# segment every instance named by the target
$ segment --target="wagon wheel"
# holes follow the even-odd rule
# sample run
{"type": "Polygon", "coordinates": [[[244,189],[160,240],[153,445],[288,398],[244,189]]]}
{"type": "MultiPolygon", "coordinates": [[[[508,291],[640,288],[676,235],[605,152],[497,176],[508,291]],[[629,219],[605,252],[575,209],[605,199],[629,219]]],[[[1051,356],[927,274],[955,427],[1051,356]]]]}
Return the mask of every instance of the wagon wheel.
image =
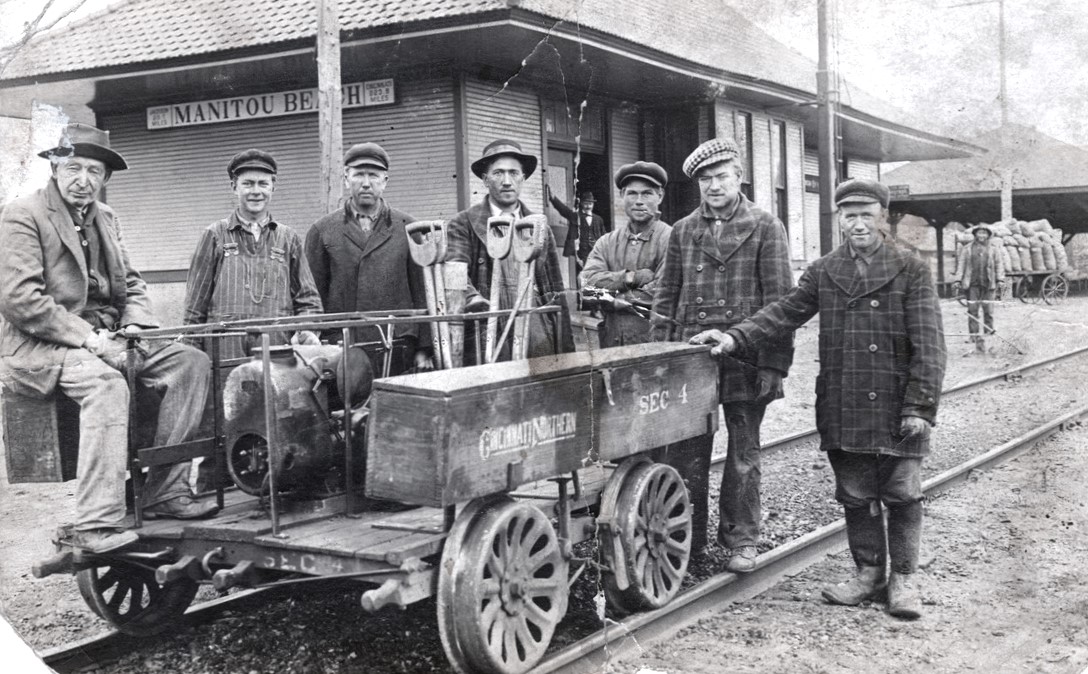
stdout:
{"type": "Polygon", "coordinates": [[[614,572],[604,574],[606,597],[614,608],[624,613],[659,608],[667,604],[678,593],[690,559],[692,531],[692,511],[686,486],[676,469],[664,464],[654,463],[640,465],[624,481],[617,504],[615,528],[623,549],[623,562],[629,584],[625,589],[619,589],[614,572]]]}
{"type": "Polygon", "coordinates": [[[456,672],[463,674],[470,672],[471,668],[462,650],[457,633],[457,624],[453,614],[455,603],[454,594],[458,568],[463,562],[462,552],[468,532],[480,513],[487,507],[497,502],[508,503],[509,499],[504,496],[496,499],[477,499],[468,504],[458,515],[444,543],[438,576],[437,609],[437,620],[441,642],[448,659],[456,672]]]}
{"type": "Polygon", "coordinates": [[[505,500],[484,511],[470,527],[454,571],[455,594],[453,612],[460,648],[472,671],[494,674],[514,674],[527,671],[539,661],[549,644],[556,626],[566,612],[568,596],[568,565],[551,522],[541,510],[530,504],[505,500]]]}
{"type": "Polygon", "coordinates": [[[1013,295],[1022,302],[1025,303],[1032,301],[1030,297],[1030,286],[1029,277],[1019,277],[1014,281],[1013,290],[1013,295]]]}
{"type": "Polygon", "coordinates": [[[1069,285],[1065,278],[1062,274],[1051,274],[1044,279],[1040,289],[1040,295],[1047,304],[1053,305],[1058,304],[1064,301],[1068,293],[1069,285]]]}
{"type": "Polygon", "coordinates": [[[192,579],[183,579],[162,584],[156,582],[154,569],[116,560],[107,565],[84,570],[77,572],[77,584],[84,599],[93,611],[121,632],[134,636],[149,636],[163,632],[182,616],[194,598],[199,584],[192,579]]]}

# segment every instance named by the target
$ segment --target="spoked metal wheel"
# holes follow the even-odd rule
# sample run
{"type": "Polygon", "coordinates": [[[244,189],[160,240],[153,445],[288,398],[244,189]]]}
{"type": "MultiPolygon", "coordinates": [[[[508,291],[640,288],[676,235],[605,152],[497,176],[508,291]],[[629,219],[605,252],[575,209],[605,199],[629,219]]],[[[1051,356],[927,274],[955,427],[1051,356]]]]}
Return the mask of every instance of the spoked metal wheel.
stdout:
{"type": "MultiPolygon", "coordinates": [[[[438,576],[438,590],[436,599],[437,611],[437,621],[441,643],[449,661],[459,674],[466,674],[473,671],[463,651],[458,636],[456,619],[454,615],[456,583],[457,576],[463,572],[460,568],[463,564],[462,553],[468,533],[478,517],[495,499],[477,499],[468,504],[458,515],[444,543],[438,576]]],[[[499,497],[503,503],[509,501],[504,497],[499,497]]]]}
{"type": "Polygon", "coordinates": [[[659,608],[667,604],[678,593],[690,559],[692,531],[692,512],[687,489],[677,471],[671,465],[647,463],[636,467],[624,480],[616,507],[615,533],[622,547],[622,560],[613,560],[612,564],[621,564],[626,583],[619,576],[616,569],[604,575],[606,597],[614,608],[623,613],[659,608]]]}
{"type": "Polygon", "coordinates": [[[568,565],[551,522],[541,510],[530,504],[505,499],[491,503],[470,525],[454,571],[454,595],[453,616],[461,653],[470,671],[494,674],[514,674],[527,671],[541,659],[559,622],[566,613],[568,594],[568,565]]]}
{"type": "Polygon", "coordinates": [[[1013,288],[1013,295],[1023,303],[1028,303],[1032,301],[1030,296],[1030,287],[1031,285],[1028,277],[1017,278],[1014,283],[1013,288]]]}
{"type": "Polygon", "coordinates": [[[77,572],[77,582],[81,595],[93,611],[123,633],[135,636],[148,636],[163,632],[182,616],[194,598],[199,585],[193,580],[185,579],[162,584],[155,581],[155,570],[126,562],[114,561],[107,565],[84,570],[77,572]]]}
{"type": "Polygon", "coordinates": [[[1058,304],[1064,301],[1068,293],[1069,285],[1063,275],[1059,274],[1051,274],[1045,278],[1041,286],[1040,294],[1046,303],[1052,305],[1058,304]]]}

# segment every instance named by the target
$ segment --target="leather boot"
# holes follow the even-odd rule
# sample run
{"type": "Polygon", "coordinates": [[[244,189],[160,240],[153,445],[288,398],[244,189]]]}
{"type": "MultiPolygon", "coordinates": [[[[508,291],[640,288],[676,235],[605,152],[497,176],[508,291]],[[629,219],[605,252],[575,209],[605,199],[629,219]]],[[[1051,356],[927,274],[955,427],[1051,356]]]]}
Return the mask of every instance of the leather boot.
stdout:
{"type": "Polygon", "coordinates": [[[917,585],[917,574],[905,574],[892,571],[888,585],[888,611],[890,615],[903,619],[912,620],[920,618],[922,614],[922,606],[921,599],[917,585]]]}
{"type": "Polygon", "coordinates": [[[884,567],[870,566],[859,566],[856,575],[853,579],[822,589],[822,596],[827,602],[838,605],[855,606],[866,600],[870,600],[879,596],[886,588],[884,567]]]}
{"type": "Polygon", "coordinates": [[[924,510],[921,501],[888,507],[887,538],[892,573],[913,574],[918,569],[920,552],[924,510]]]}

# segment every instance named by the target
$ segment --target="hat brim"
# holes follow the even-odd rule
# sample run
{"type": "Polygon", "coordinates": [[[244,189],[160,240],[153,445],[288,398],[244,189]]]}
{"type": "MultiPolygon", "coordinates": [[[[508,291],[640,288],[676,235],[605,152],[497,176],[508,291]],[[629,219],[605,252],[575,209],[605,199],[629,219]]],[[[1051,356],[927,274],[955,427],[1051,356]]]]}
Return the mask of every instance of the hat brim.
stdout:
{"type": "Polygon", "coordinates": [[[38,153],[38,156],[47,159],[55,157],[83,156],[101,161],[113,171],[127,170],[128,166],[124,158],[118,153],[109,148],[93,143],[81,143],[77,142],[70,146],[57,146],[38,153]]]}
{"type": "Polygon", "coordinates": [[[388,171],[388,166],[382,164],[379,160],[370,158],[359,158],[349,163],[345,163],[345,167],[352,168],[357,168],[365,166],[376,168],[381,170],[388,171]]]}
{"type": "Polygon", "coordinates": [[[856,194],[847,196],[835,202],[839,205],[851,203],[859,203],[864,204],[875,203],[883,205],[883,202],[878,198],[865,195],[856,194]]]}
{"type": "Polygon", "coordinates": [[[659,188],[663,188],[664,184],[659,179],[647,174],[639,173],[633,173],[625,176],[620,180],[616,182],[617,188],[622,189],[629,181],[636,179],[641,179],[659,188]]]}
{"type": "Polygon", "coordinates": [[[250,161],[248,162],[244,162],[233,168],[231,172],[231,177],[236,176],[243,171],[248,170],[255,170],[265,172],[273,175],[277,175],[277,170],[268,163],[256,161],[250,161]]]}
{"type": "Polygon", "coordinates": [[[519,160],[522,164],[524,174],[526,179],[535,173],[538,159],[532,155],[510,151],[501,151],[478,159],[471,164],[471,170],[478,178],[483,179],[487,169],[496,159],[505,156],[513,157],[519,160]]]}

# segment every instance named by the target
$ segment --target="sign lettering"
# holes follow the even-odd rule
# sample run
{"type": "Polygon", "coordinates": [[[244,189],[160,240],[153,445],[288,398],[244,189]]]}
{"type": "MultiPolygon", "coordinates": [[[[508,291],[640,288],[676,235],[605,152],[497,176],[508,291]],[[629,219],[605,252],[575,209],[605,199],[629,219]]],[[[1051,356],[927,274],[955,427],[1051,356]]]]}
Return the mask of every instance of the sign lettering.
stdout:
{"type": "Polygon", "coordinates": [[[494,428],[485,428],[480,436],[479,445],[480,456],[486,460],[493,456],[552,445],[575,436],[577,427],[577,413],[568,412],[552,415],[542,415],[529,420],[494,428]]]}
{"type": "MultiPolygon", "coordinates": [[[[308,113],[317,111],[318,97],[317,89],[297,90],[203,101],[187,102],[147,108],[147,129],[154,130],[308,113]]],[[[346,84],[341,87],[341,104],[344,109],[385,105],[396,103],[394,78],[346,84]]]]}

